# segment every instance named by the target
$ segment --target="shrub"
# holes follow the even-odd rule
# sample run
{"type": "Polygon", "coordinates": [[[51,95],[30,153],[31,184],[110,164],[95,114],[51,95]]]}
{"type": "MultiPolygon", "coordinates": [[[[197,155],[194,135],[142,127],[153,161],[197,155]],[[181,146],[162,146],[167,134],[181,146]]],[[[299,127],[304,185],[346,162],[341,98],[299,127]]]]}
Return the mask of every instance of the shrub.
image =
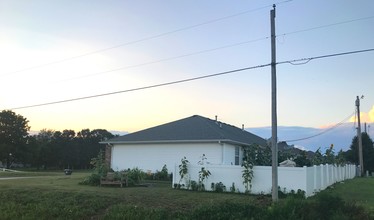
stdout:
{"type": "Polygon", "coordinates": [[[231,188],[230,186],[230,191],[231,193],[235,193],[236,191],[235,183],[233,181],[231,188]]]}
{"type": "Polygon", "coordinates": [[[160,171],[156,171],[156,173],[154,175],[154,179],[157,180],[166,180],[164,181],[170,180],[169,173],[168,175],[168,170],[166,164],[162,167],[162,170],[160,171]]]}
{"type": "Polygon", "coordinates": [[[132,169],[127,171],[127,173],[129,185],[136,185],[141,183],[144,179],[146,175],[146,173],[142,171],[142,170],[137,167],[136,167],[132,169]]]}
{"type": "Polygon", "coordinates": [[[197,191],[199,187],[197,182],[193,180],[190,182],[191,191],[192,190],[193,191],[197,191]]]}
{"type": "Polygon", "coordinates": [[[100,175],[96,173],[92,173],[91,175],[83,179],[83,181],[79,182],[79,184],[84,185],[89,185],[96,186],[100,184],[101,175],[100,177],[100,175]]]}
{"type": "Polygon", "coordinates": [[[93,173],[78,184],[87,185],[99,185],[100,183],[100,179],[101,177],[106,175],[109,169],[106,164],[103,151],[100,151],[97,157],[91,159],[91,160],[90,164],[93,165],[93,173]]]}
{"type": "Polygon", "coordinates": [[[217,192],[226,192],[226,186],[221,182],[217,183],[211,183],[211,187],[212,191],[217,192]]]}

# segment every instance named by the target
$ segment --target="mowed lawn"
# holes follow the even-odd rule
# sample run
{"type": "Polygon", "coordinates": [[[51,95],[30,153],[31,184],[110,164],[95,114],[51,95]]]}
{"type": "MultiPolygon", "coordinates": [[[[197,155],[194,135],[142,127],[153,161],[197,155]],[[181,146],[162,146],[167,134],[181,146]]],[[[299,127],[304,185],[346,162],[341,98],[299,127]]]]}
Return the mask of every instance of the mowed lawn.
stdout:
{"type": "MultiPolygon", "coordinates": [[[[0,171],[0,178],[7,176],[28,176],[28,178],[22,178],[6,180],[0,180],[0,219],[111,219],[116,218],[116,212],[121,212],[122,208],[130,209],[135,213],[139,210],[148,209],[162,210],[167,213],[187,213],[201,206],[231,202],[242,204],[259,204],[265,207],[271,204],[271,198],[269,197],[227,193],[197,192],[171,189],[171,182],[150,181],[146,181],[150,185],[147,187],[130,187],[126,188],[112,187],[100,187],[81,185],[77,184],[90,174],[86,172],[75,172],[70,176],[63,175],[63,172],[41,173],[30,173],[19,173],[5,174],[0,171]]],[[[348,202],[355,202],[364,206],[366,210],[374,213],[374,178],[357,178],[345,182],[336,184],[333,189],[329,189],[330,193],[338,195],[348,202]]],[[[122,219],[120,214],[117,219],[122,219]]]]}
{"type": "Polygon", "coordinates": [[[352,202],[363,206],[367,210],[372,213],[374,213],[374,178],[370,177],[366,178],[356,178],[352,180],[347,181],[335,184],[331,189],[327,189],[332,193],[342,198],[347,202],[352,202]]]}
{"type": "MultiPolygon", "coordinates": [[[[62,173],[51,176],[35,176],[35,172],[30,178],[6,180],[0,180],[0,200],[2,204],[0,207],[0,220],[6,216],[10,219],[26,218],[31,219],[37,218],[42,219],[58,218],[67,219],[97,219],[103,216],[111,207],[120,205],[131,206],[141,208],[161,208],[171,212],[192,210],[200,205],[230,201],[242,203],[249,203],[253,201],[254,197],[246,195],[225,193],[226,194],[193,192],[182,190],[176,190],[171,188],[171,182],[151,181],[148,187],[130,187],[126,188],[114,187],[102,187],[81,185],[77,184],[90,174],[86,172],[82,173],[74,172],[71,176],[67,176],[62,173]]],[[[13,174],[11,175],[23,176],[19,174],[13,174]]],[[[4,173],[1,177],[5,177],[4,173]]]]}

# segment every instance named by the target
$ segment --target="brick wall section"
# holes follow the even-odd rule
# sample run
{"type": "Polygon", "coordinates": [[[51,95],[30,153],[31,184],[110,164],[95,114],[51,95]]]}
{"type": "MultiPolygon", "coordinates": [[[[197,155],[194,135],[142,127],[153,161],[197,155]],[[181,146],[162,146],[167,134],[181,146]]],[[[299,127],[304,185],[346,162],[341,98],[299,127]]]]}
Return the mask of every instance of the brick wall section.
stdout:
{"type": "Polygon", "coordinates": [[[111,169],[111,158],[112,146],[109,144],[107,144],[105,148],[105,163],[109,169],[110,167],[111,169]]]}

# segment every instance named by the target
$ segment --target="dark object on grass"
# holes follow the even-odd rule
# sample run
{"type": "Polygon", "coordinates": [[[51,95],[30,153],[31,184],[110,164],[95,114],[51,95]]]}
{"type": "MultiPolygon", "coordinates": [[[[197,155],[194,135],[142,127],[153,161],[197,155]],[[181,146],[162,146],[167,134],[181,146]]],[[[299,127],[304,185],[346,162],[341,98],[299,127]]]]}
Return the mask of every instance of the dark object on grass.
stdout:
{"type": "Polygon", "coordinates": [[[71,175],[72,173],[72,169],[64,169],[65,176],[66,175],[71,175]]]}

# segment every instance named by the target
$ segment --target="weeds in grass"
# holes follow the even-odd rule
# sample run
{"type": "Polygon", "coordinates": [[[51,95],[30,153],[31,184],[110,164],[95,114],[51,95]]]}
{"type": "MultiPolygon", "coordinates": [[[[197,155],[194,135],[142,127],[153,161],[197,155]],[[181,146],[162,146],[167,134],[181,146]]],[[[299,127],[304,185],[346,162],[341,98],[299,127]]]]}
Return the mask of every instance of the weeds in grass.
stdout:
{"type": "Polygon", "coordinates": [[[178,217],[183,215],[179,212],[171,212],[165,209],[161,209],[147,208],[135,206],[120,204],[121,205],[116,205],[110,208],[108,211],[103,217],[104,220],[114,220],[118,219],[121,220],[154,219],[166,220],[169,219],[177,219],[178,217]]]}
{"type": "Polygon", "coordinates": [[[10,191],[5,191],[0,194],[0,200],[4,201],[0,207],[1,219],[82,219],[88,216],[92,216],[99,210],[106,208],[109,204],[113,203],[113,199],[108,197],[103,197],[97,198],[96,196],[79,193],[51,191],[44,192],[42,191],[16,190],[8,190],[10,191]]]}

